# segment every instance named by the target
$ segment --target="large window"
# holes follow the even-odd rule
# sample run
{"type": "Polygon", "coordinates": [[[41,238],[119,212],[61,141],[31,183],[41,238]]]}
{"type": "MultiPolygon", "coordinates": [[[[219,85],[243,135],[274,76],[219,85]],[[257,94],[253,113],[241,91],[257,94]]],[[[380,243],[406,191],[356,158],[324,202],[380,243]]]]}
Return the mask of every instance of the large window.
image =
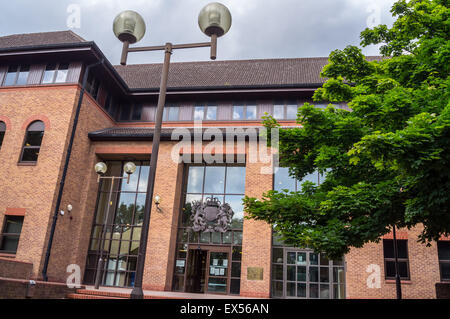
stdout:
{"type": "Polygon", "coordinates": [[[3,141],[6,130],[6,124],[4,122],[0,121],[0,150],[3,142],[3,141]]]}
{"type": "Polygon", "coordinates": [[[43,84],[62,83],[66,82],[69,67],[69,63],[63,63],[55,64],[57,63],[53,63],[47,65],[43,75],[41,83],[43,84]]]}
{"type": "Polygon", "coordinates": [[[235,120],[256,120],[257,118],[257,108],[256,104],[235,104],[233,107],[233,112],[232,119],[235,120]]]}
{"type": "MultiPolygon", "coordinates": [[[[111,187],[111,179],[105,179],[101,181],[98,198],[96,212],[92,230],[85,275],[85,284],[94,284],[97,268],[97,264],[102,249],[105,261],[102,276],[102,283],[106,286],[113,286],[130,287],[134,285],[137,258],[145,205],[149,167],[149,162],[135,162],[137,168],[135,173],[130,176],[130,182],[126,183],[126,179],[116,180],[111,187]],[[104,244],[100,245],[103,229],[104,227],[104,244]]],[[[124,162],[116,161],[106,162],[108,167],[107,176],[128,176],[123,170],[124,162]]]]}
{"type": "Polygon", "coordinates": [[[292,247],[285,247],[283,243],[277,242],[274,237],[274,247],[272,251],[272,278],[271,293],[273,298],[295,298],[328,299],[345,299],[345,279],[344,264],[343,260],[329,260],[325,255],[316,253],[308,249],[299,249],[292,247]]]}
{"type": "Polygon", "coordinates": [[[86,90],[96,101],[98,96],[100,85],[100,81],[94,76],[92,72],[91,72],[88,77],[86,85],[86,90]]]}
{"type": "MultiPolygon", "coordinates": [[[[383,247],[385,267],[385,279],[396,279],[395,262],[394,245],[394,241],[389,239],[383,239],[383,247]]],[[[400,278],[407,280],[410,278],[409,270],[408,251],[407,244],[407,240],[397,240],[398,256],[399,270],[400,278]]]]}
{"type": "Polygon", "coordinates": [[[208,121],[217,119],[217,106],[213,105],[204,105],[206,106],[200,105],[194,106],[194,110],[193,119],[197,121],[198,120],[203,120],[208,121]]]}
{"type": "Polygon", "coordinates": [[[189,258],[190,247],[198,247],[202,245],[227,247],[231,247],[231,270],[228,276],[230,294],[239,294],[240,290],[241,263],[242,247],[242,234],[244,213],[242,201],[245,193],[245,173],[246,169],[244,166],[228,165],[213,166],[201,165],[187,165],[184,185],[183,190],[183,206],[180,217],[177,241],[176,266],[175,268],[173,289],[176,291],[185,291],[185,284],[187,280],[186,268],[189,258]],[[216,232],[195,232],[191,229],[192,223],[190,218],[193,213],[191,207],[192,201],[204,201],[211,196],[217,198],[222,203],[228,203],[234,211],[234,213],[231,223],[231,229],[224,233],[216,232]]]}
{"type": "Polygon", "coordinates": [[[45,128],[43,121],[36,121],[31,123],[27,129],[24,144],[19,162],[24,163],[33,163],[37,162],[40,150],[45,128]]]}
{"type": "Polygon", "coordinates": [[[277,102],[274,104],[273,111],[273,117],[278,120],[294,120],[297,118],[298,104],[294,101],[290,101],[286,102],[277,102]]]}
{"type": "Polygon", "coordinates": [[[440,273],[441,281],[450,281],[450,241],[438,241],[437,246],[438,244],[438,255],[440,267],[440,273]]]}
{"type": "Polygon", "coordinates": [[[292,192],[301,191],[302,185],[305,181],[310,181],[316,185],[320,185],[323,181],[327,173],[321,174],[317,171],[307,175],[300,181],[289,175],[289,168],[285,167],[278,167],[274,175],[274,190],[281,191],[285,189],[292,192]]]}
{"type": "Polygon", "coordinates": [[[166,106],[164,109],[163,117],[163,121],[178,121],[179,119],[179,110],[180,108],[176,106],[166,106]]]}
{"type": "Polygon", "coordinates": [[[26,85],[27,83],[28,77],[30,69],[29,65],[11,65],[9,67],[3,83],[3,86],[26,85]]]}
{"type": "Polygon", "coordinates": [[[22,216],[10,216],[6,215],[2,232],[0,239],[0,252],[7,253],[11,253],[15,254],[17,250],[20,236],[22,228],[24,217],[22,216]]]}

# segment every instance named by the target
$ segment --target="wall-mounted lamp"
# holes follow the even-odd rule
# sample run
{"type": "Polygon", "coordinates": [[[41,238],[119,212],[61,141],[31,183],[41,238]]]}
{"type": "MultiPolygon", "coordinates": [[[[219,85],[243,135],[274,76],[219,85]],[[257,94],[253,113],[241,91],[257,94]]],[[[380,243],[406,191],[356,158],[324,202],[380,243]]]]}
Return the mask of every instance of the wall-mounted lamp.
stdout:
{"type": "MultiPolygon", "coordinates": [[[[69,214],[70,215],[72,210],[73,210],[73,206],[70,204],[68,204],[67,207],[67,211],[69,214]]],[[[61,210],[60,213],[61,216],[64,216],[65,215],[65,211],[63,210],[61,210]]],[[[70,218],[72,221],[72,216],[70,216],[70,218]]]]}
{"type": "Polygon", "coordinates": [[[161,202],[161,197],[158,195],[156,195],[154,199],[154,203],[155,203],[157,209],[160,210],[162,209],[159,207],[159,206],[161,202]]]}

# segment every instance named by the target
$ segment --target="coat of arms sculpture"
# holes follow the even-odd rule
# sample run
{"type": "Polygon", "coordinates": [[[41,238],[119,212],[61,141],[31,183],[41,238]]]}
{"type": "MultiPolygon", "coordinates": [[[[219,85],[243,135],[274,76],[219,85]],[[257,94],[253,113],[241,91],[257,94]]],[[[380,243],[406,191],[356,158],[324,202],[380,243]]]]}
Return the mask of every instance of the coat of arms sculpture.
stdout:
{"type": "Polygon", "coordinates": [[[190,218],[193,223],[192,229],[196,232],[220,232],[224,233],[229,229],[234,213],[229,204],[226,203],[222,204],[217,198],[211,197],[207,198],[205,203],[198,201],[192,201],[192,211],[193,213],[190,218]]]}

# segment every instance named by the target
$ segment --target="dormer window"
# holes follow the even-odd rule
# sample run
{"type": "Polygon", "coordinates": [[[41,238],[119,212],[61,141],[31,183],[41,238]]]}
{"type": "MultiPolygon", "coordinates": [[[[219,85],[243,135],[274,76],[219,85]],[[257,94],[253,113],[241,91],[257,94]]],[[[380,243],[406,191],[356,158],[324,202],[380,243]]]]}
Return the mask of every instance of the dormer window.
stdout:
{"type": "Polygon", "coordinates": [[[55,64],[57,63],[47,64],[41,83],[44,84],[61,83],[65,83],[67,79],[69,64],[65,63],[55,64]]]}
{"type": "Polygon", "coordinates": [[[25,65],[21,66],[17,65],[11,65],[9,67],[2,86],[26,85],[27,83],[30,68],[29,65],[25,65]]]}

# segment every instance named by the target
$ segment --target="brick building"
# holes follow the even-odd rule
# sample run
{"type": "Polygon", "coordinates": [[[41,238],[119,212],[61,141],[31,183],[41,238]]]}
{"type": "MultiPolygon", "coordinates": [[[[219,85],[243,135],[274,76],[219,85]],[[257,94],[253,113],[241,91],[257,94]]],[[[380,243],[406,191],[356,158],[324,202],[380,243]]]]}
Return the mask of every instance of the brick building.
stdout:
{"type": "MultiPolygon", "coordinates": [[[[392,277],[392,238],[389,234],[379,243],[352,250],[343,260],[331,260],[310,250],[286,246],[273,235],[270,225],[244,218],[241,200],[244,195],[259,197],[270,189],[299,189],[301,183],[289,177],[286,168],[280,168],[276,174],[262,173],[270,164],[260,158],[251,161],[249,132],[258,132],[263,114],[271,114],[284,126],[295,126],[297,107],[311,99],[314,90],[324,84],[319,75],[328,58],[289,59],[172,63],[154,193],[162,198],[160,204],[152,206],[144,275],[144,289],[279,298],[395,298],[395,283],[392,277]],[[234,212],[230,227],[226,232],[195,232],[192,227],[192,202],[205,202],[212,197],[230,205],[234,212]],[[211,134],[220,139],[230,135],[236,143],[231,147],[220,144],[213,149],[214,163],[209,162],[201,155],[210,148],[211,134]],[[182,133],[200,133],[200,147],[190,143],[179,149],[182,133]],[[196,121],[201,121],[202,129],[195,128],[196,121]]],[[[70,31],[5,36],[0,38],[0,231],[0,259],[31,264],[31,278],[41,279],[55,211],[64,210],[64,215],[58,214],[47,273],[50,281],[66,282],[67,266],[73,264],[81,266],[83,284],[93,285],[100,253],[106,258],[102,274],[102,286],[133,287],[145,202],[155,114],[161,70],[161,64],[112,66],[95,43],[86,41],[70,31]],[[138,168],[129,181],[98,179],[93,166],[101,161],[108,165],[106,176],[124,176],[123,163],[133,161],[138,168]],[[89,72],[79,115],[77,111],[82,88],[82,81],[88,65],[102,61],[89,72]],[[77,124],[69,164],[64,175],[66,157],[75,120],[77,124]],[[64,183],[61,205],[55,207],[62,178],[64,183]],[[65,208],[70,204],[74,208],[70,212],[65,208]]],[[[436,298],[436,284],[450,279],[450,242],[445,239],[429,247],[416,243],[418,229],[398,231],[403,294],[407,298],[436,298]]],[[[307,179],[319,183],[322,176],[311,174],[307,179]]],[[[334,107],[348,108],[343,104],[334,107]]]]}

